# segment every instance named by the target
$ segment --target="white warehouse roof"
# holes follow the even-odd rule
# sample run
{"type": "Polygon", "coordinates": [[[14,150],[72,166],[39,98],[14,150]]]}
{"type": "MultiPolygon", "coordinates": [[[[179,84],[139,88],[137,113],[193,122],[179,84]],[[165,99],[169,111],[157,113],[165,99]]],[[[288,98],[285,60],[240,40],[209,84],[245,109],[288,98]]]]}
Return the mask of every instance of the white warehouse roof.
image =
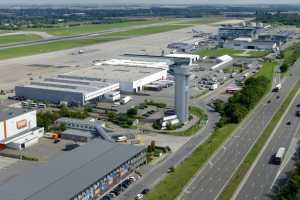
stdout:
{"type": "Polygon", "coordinates": [[[114,65],[102,64],[103,65],[85,68],[78,70],[65,74],[65,76],[74,77],[87,77],[96,79],[100,79],[105,81],[109,80],[113,80],[123,82],[131,82],[139,80],[147,77],[156,73],[158,73],[162,71],[166,71],[167,69],[149,67],[139,66],[114,65]]]}
{"type": "Polygon", "coordinates": [[[111,65],[118,66],[122,65],[123,66],[130,66],[134,67],[134,66],[138,67],[142,67],[157,68],[168,69],[168,66],[166,62],[156,62],[144,61],[138,60],[120,59],[113,59],[109,60],[102,62],[102,64],[107,65],[111,65]]]}
{"type": "Polygon", "coordinates": [[[179,54],[175,53],[177,54],[170,54],[166,55],[166,57],[175,58],[183,58],[194,59],[199,60],[200,58],[200,56],[199,55],[191,54],[179,54]]]}

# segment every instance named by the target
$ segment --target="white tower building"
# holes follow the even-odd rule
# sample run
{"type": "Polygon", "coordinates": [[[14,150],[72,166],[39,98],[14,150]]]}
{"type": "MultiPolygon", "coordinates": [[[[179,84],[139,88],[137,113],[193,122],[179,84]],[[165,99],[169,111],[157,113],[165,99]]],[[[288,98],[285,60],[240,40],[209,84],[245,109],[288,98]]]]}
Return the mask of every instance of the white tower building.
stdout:
{"type": "Polygon", "coordinates": [[[182,65],[175,68],[174,73],[176,85],[175,86],[175,107],[177,116],[181,123],[185,123],[188,121],[188,117],[189,97],[189,83],[190,71],[189,66],[182,65]]]}

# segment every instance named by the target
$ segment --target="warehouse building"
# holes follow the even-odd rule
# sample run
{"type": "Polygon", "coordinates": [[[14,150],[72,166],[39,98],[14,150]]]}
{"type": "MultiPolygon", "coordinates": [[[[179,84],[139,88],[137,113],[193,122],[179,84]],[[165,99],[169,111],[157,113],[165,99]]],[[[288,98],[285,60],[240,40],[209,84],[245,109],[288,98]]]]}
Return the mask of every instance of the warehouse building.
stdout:
{"type": "Polygon", "coordinates": [[[141,146],[137,146],[107,142],[100,139],[96,139],[92,141],[58,157],[50,161],[45,165],[36,166],[25,173],[23,173],[5,182],[1,183],[0,187],[1,199],[10,200],[65,200],[69,199],[74,200],[94,200],[98,199],[105,193],[118,184],[139,167],[146,164],[145,148],[141,146]]]}
{"type": "Polygon", "coordinates": [[[278,46],[276,42],[272,41],[254,40],[253,40],[250,38],[236,38],[238,39],[230,40],[226,40],[223,45],[224,48],[227,48],[239,50],[260,50],[265,51],[274,52],[278,50],[278,46]]]}
{"type": "Polygon", "coordinates": [[[253,27],[235,26],[223,26],[225,27],[220,27],[218,31],[218,35],[220,39],[225,40],[232,40],[240,37],[244,37],[255,38],[257,33],[257,28],[253,27]]]}
{"type": "MultiPolygon", "coordinates": [[[[75,130],[76,130],[73,135],[71,130],[63,133],[62,137],[69,139],[73,137],[75,141],[76,139],[77,141],[76,136],[78,135],[81,136],[85,134],[82,132],[87,132],[86,135],[89,136],[93,133],[94,137],[98,137],[102,138],[103,140],[112,141],[113,141],[110,136],[106,133],[104,129],[105,125],[104,123],[98,120],[83,120],[71,118],[59,118],[59,119],[55,121],[55,124],[59,126],[59,125],[64,124],[67,128],[75,130]]],[[[89,137],[88,140],[93,138],[93,137],[89,137]]],[[[80,140],[81,140],[79,136],[78,142],[80,140]]]]}
{"type": "Polygon", "coordinates": [[[119,89],[119,83],[114,81],[110,81],[102,80],[94,78],[82,77],[70,77],[62,75],[59,75],[56,77],[33,81],[30,84],[18,85],[15,88],[16,96],[21,96],[30,99],[45,101],[53,103],[67,102],[68,104],[75,105],[84,105],[90,101],[96,101],[101,99],[105,93],[117,90],[119,89]]]}
{"type": "Polygon", "coordinates": [[[108,81],[118,81],[121,92],[129,92],[129,93],[142,91],[144,86],[155,81],[159,80],[166,79],[168,69],[164,68],[160,68],[156,66],[150,65],[138,65],[140,66],[132,65],[122,65],[122,60],[120,63],[114,62],[114,64],[110,61],[99,63],[97,65],[68,73],[64,75],[65,78],[82,79],[96,79],[108,81]]]}
{"type": "Polygon", "coordinates": [[[44,132],[44,128],[38,128],[37,126],[36,111],[32,110],[30,111],[25,109],[17,108],[4,107],[0,107],[0,144],[10,148],[17,149],[21,149],[26,148],[38,142],[39,138],[43,136],[44,132]]]}

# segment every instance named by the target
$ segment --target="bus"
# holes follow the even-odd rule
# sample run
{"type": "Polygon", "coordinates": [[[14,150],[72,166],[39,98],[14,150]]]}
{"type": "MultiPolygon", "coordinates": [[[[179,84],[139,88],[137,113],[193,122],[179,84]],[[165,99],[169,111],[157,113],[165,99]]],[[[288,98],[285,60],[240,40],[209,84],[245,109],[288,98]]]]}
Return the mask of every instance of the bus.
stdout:
{"type": "Polygon", "coordinates": [[[285,153],[285,149],[284,147],[280,147],[277,152],[274,156],[273,159],[273,163],[279,165],[280,165],[283,160],[285,153]]]}

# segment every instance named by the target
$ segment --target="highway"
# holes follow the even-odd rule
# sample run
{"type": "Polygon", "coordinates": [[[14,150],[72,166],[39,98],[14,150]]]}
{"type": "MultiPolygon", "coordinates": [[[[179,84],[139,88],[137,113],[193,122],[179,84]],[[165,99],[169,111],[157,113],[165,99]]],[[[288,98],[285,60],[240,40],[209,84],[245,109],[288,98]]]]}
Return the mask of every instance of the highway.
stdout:
{"type": "Polygon", "coordinates": [[[200,200],[198,199],[212,200],[216,199],[228,182],[244,158],[247,153],[273,116],[276,113],[284,99],[288,94],[291,88],[291,86],[295,84],[300,74],[300,66],[299,65],[291,69],[294,76],[288,76],[283,83],[280,93],[272,93],[268,94],[252,112],[247,117],[241,124],[239,128],[235,131],[230,139],[225,143],[223,147],[219,149],[193,180],[185,189],[178,199],[185,200],[200,200]],[[276,98],[277,95],[281,95],[279,99],[276,98]],[[267,103],[270,99],[271,103],[267,103]]]}
{"type": "Polygon", "coordinates": [[[143,189],[147,188],[151,188],[157,183],[164,178],[167,174],[168,169],[172,166],[176,166],[188,156],[192,153],[192,151],[208,138],[213,131],[216,123],[219,119],[219,115],[215,112],[211,112],[209,107],[203,104],[199,105],[204,109],[205,109],[208,116],[208,122],[205,127],[196,134],[190,138],[188,142],[184,144],[181,148],[172,154],[163,162],[155,166],[138,181],[132,186],[118,197],[115,199],[120,200],[130,200],[135,198],[136,194],[140,193],[143,189]]]}
{"type": "Polygon", "coordinates": [[[295,116],[295,110],[296,106],[300,101],[300,95],[298,95],[294,102],[291,105],[279,126],[274,131],[274,135],[271,139],[252,170],[248,175],[245,182],[240,189],[235,199],[241,200],[264,199],[271,199],[271,188],[273,184],[275,179],[286,165],[295,152],[295,145],[291,145],[291,143],[295,144],[294,139],[300,127],[300,118],[295,116]],[[270,162],[272,155],[281,147],[285,147],[287,151],[285,158],[286,158],[281,165],[275,165],[270,162]],[[291,121],[291,125],[287,125],[287,121],[291,121]]]}

